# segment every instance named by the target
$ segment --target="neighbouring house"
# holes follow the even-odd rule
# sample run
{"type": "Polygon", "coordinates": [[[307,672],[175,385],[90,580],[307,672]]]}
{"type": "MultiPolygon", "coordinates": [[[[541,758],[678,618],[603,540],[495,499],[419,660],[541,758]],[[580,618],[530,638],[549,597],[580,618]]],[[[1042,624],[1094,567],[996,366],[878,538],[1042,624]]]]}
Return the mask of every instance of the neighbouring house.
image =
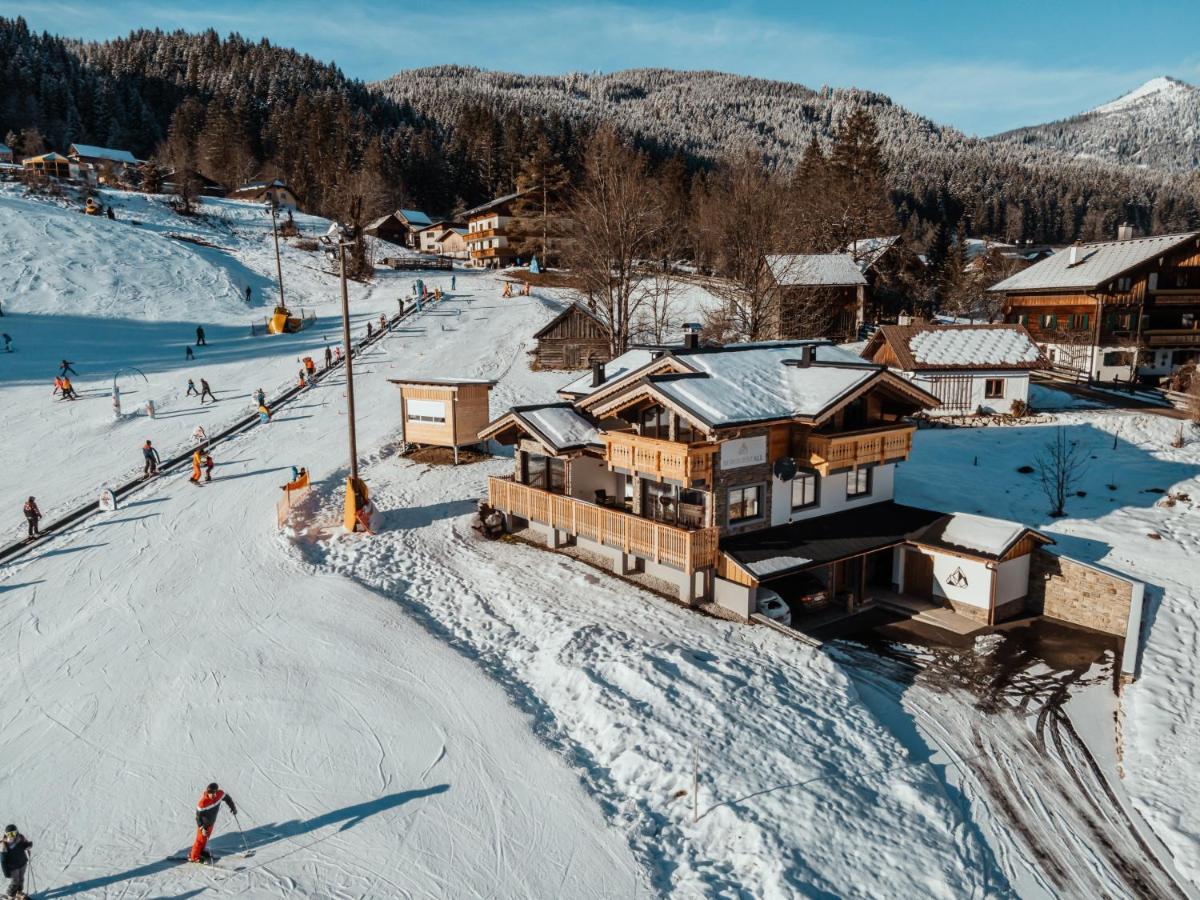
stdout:
{"type": "Polygon", "coordinates": [[[14,153],[12,149],[0,141],[0,164],[13,164],[14,160],[14,153]]]}
{"type": "Polygon", "coordinates": [[[59,179],[80,179],[82,175],[79,165],[58,153],[52,151],[41,155],[22,159],[22,167],[59,179]]]}
{"type": "Polygon", "coordinates": [[[865,292],[866,300],[863,317],[865,322],[878,322],[882,320],[892,320],[901,313],[913,311],[912,285],[925,277],[926,265],[922,257],[916,253],[901,235],[859,238],[840,249],[854,258],[867,283],[865,292]]]}
{"type": "Polygon", "coordinates": [[[521,227],[521,220],[513,214],[515,201],[530,191],[519,191],[498,198],[462,213],[459,218],[466,221],[468,229],[465,238],[469,253],[471,264],[478,267],[499,268],[512,264],[518,257],[511,241],[514,232],[521,227]]]}
{"type": "Polygon", "coordinates": [[[469,250],[466,242],[467,228],[455,226],[442,229],[436,236],[433,242],[434,252],[440,256],[464,260],[469,258],[469,250]]]}
{"type": "Polygon", "coordinates": [[[848,253],[823,254],[777,254],[766,257],[776,321],[774,334],[781,339],[826,337],[838,340],[852,339],[865,321],[868,282],[854,256],[848,253]]]}
{"type": "Polygon", "coordinates": [[[439,238],[450,228],[461,227],[464,234],[466,229],[462,223],[448,220],[439,220],[420,229],[417,235],[417,248],[423,253],[435,254],[439,252],[438,245],[439,238]]]}
{"type": "Polygon", "coordinates": [[[1026,329],[1019,325],[997,324],[959,324],[951,325],[917,324],[913,325],[883,325],[871,336],[861,354],[863,358],[892,368],[939,399],[940,405],[934,412],[947,414],[1006,413],[1022,410],[1028,406],[1030,371],[1048,367],[1042,352],[1026,329]]]}
{"type": "Polygon", "coordinates": [[[603,322],[592,312],[579,303],[573,303],[533,335],[537,343],[531,354],[531,367],[535,369],[548,369],[571,370],[590,368],[595,362],[606,362],[612,358],[609,333],[603,322]]]}
{"type": "Polygon", "coordinates": [[[408,226],[399,219],[395,213],[389,213],[368,224],[364,229],[364,233],[385,241],[401,246],[406,246],[409,233],[408,226]]]}
{"type": "Polygon", "coordinates": [[[404,227],[404,236],[403,245],[413,249],[418,249],[420,245],[420,232],[424,229],[430,227],[433,223],[429,216],[422,211],[409,209],[398,209],[393,214],[394,218],[404,227]]]}
{"type": "Polygon", "coordinates": [[[894,471],[912,453],[913,413],[939,405],[936,398],[908,379],[823,340],[702,347],[692,334],[681,347],[631,350],[563,387],[560,402],[514,408],[488,425],[479,436],[515,447],[513,474],[489,478],[489,505],[504,514],[509,530],[528,529],[554,547],[572,545],[620,573],[648,576],[687,603],[709,599],[745,618],[756,612],[759,589],[776,591],[798,614],[833,602],[849,608],[910,592],[917,603],[951,607],[986,623],[1018,612],[1028,591],[1028,553],[1047,539],[1015,523],[908,507],[893,500],[894,471]]]}
{"type": "Polygon", "coordinates": [[[137,177],[138,169],[141,163],[130,151],[82,144],[72,144],[68,149],[67,157],[72,161],[94,173],[94,182],[102,184],[114,183],[126,184],[137,177]]]}
{"type": "Polygon", "coordinates": [[[1051,363],[1104,381],[1167,377],[1179,366],[1200,360],[1200,231],[1138,238],[1130,226],[1120,226],[1117,240],[1073,245],[1050,256],[992,286],[989,290],[1002,296],[1005,321],[1025,326],[1042,348],[1051,363]]]}
{"type": "Polygon", "coordinates": [[[299,210],[298,200],[285,183],[279,179],[274,180],[253,182],[239,187],[226,195],[228,199],[246,200],[259,203],[270,203],[281,209],[299,210]]]}
{"type": "MultiPolygon", "coordinates": [[[[201,196],[220,198],[227,196],[228,192],[226,188],[218,182],[198,172],[193,172],[191,176],[201,196]]],[[[177,194],[179,187],[175,170],[169,170],[162,173],[162,192],[166,194],[177,194]]]]}
{"type": "Polygon", "coordinates": [[[490,421],[489,398],[494,381],[477,379],[433,378],[391,378],[390,382],[397,385],[400,391],[403,440],[410,445],[453,448],[456,464],[459,449],[484,443],[479,434],[490,421]]]}

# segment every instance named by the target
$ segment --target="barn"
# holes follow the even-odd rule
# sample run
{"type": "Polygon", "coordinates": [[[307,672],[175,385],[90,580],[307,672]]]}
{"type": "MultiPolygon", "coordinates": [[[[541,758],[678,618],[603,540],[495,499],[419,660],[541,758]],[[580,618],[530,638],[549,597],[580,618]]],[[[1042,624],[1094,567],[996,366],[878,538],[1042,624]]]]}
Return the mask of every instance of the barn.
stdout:
{"type": "Polygon", "coordinates": [[[596,315],[580,304],[574,302],[534,335],[537,345],[532,352],[531,368],[546,370],[576,370],[587,369],[597,362],[607,362],[612,358],[609,333],[605,325],[596,315]]]}

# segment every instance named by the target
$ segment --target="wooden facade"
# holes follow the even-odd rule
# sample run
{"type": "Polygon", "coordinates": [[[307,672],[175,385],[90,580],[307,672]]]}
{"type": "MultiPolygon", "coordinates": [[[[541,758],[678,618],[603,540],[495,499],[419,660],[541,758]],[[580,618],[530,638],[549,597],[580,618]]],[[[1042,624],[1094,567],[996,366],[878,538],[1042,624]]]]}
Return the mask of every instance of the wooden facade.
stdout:
{"type": "Polygon", "coordinates": [[[458,448],[481,444],[479,433],[489,422],[489,398],[494,382],[465,379],[461,380],[445,379],[388,379],[400,388],[403,439],[410,445],[458,448]]]}
{"type": "Polygon", "coordinates": [[[612,357],[609,334],[603,323],[592,313],[579,304],[573,304],[534,335],[537,343],[532,355],[531,367],[535,369],[566,370],[580,370],[590,368],[594,362],[608,362],[612,357]]]}

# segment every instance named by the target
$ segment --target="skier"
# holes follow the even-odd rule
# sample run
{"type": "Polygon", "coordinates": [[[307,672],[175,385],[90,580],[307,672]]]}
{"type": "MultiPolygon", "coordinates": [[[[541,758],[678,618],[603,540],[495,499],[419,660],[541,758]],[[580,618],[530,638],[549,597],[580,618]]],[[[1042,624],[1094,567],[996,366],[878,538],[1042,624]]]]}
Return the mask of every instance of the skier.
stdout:
{"type": "Polygon", "coordinates": [[[156,449],[152,446],[151,442],[148,438],[144,444],[142,450],[145,462],[144,469],[144,477],[146,478],[157,474],[158,466],[160,462],[160,458],[156,449]]]}
{"type": "Polygon", "coordinates": [[[212,857],[204,850],[214,828],[221,802],[226,802],[235,818],[238,810],[231,796],[227,795],[215,782],[209,784],[201,796],[196,808],[195,820],[197,828],[196,837],[189,856],[189,862],[199,862],[212,857]]]}
{"type": "Polygon", "coordinates": [[[72,368],[72,362],[63,358],[60,363],[60,375],[65,376],[69,372],[77,377],[78,373],[72,368]]]}
{"type": "Polygon", "coordinates": [[[57,395],[62,393],[63,382],[63,378],[60,376],[55,376],[54,383],[55,386],[52,392],[52,396],[57,395]]]}
{"type": "Polygon", "coordinates": [[[332,365],[333,357],[332,351],[328,345],[327,345],[324,351],[324,355],[325,367],[327,369],[332,365]]]}
{"type": "Polygon", "coordinates": [[[4,877],[10,879],[7,891],[7,897],[26,900],[27,896],[24,891],[24,881],[29,858],[29,853],[32,843],[22,835],[14,824],[8,824],[0,844],[0,868],[4,877]]]}
{"type": "Polygon", "coordinates": [[[215,465],[214,461],[210,453],[206,450],[203,455],[202,461],[205,471],[205,482],[208,483],[212,481],[212,471],[215,465]]]}
{"type": "Polygon", "coordinates": [[[31,539],[39,535],[39,521],[42,515],[33,496],[30,496],[22,509],[27,522],[28,528],[28,538],[31,539]]]}
{"type": "Polygon", "coordinates": [[[191,345],[186,345],[185,360],[194,360],[194,354],[191,345]]]}
{"type": "Polygon", "coordinates": [[[246,301],[248,305],[252,302],[252,290],[250,286],[247,286],[245,291],[246,301]]]}
{"type": "Polygon", "coordinates": [[[62,399],[73,400],[79,399],[78,396],[74,389],[70,378],[63,377],[61,387],[62,395],[62,399]]]}
{"type": "Polygon", "coordinates": [[[379,327],[381,332],[387,331],[387,320],[385,314],[381,313],[379,319],[379,327]]]}
{"type": "Polygon", "coordinates": [[[2,338],[4,342],[4,352],[12,352],[11,346],[12,340],[10,334],[4,333],[0,334],[0,338],[2,338]]]}
{"type": "Polygon", "coordinates": [[[343,355],[343,350],[340,345],[335,348],[335,361],[339,363],[342,361],[343,355]]]}
{"type": "Polygon", "coordinates": [[[371,339],[373,334],[373,330],[372,323],[368,320],[366,328],[366,332],[367,340],[371,339]]]}
{"type": "Polygon", "coordinates": [[[113,209],[111,205],[106,207],[106,215],[109,220],[115,220],[115,215],[113,209]]]}
{"type": "Polygon", "coordinates": [[[194,452],[192,458],[192,473],[189,479],[193,484],[199,484],[201,476],[202,457],[200,449],[197,448],[194,452]]]}
{"type": "Polygon", "coordinates": [[[452,274],[451,281],[451,289],[453,292],[456,288],[456,276],[452,274]]]}
{"type": "Polygon", "coordinates": [[[255,392],[254,397],[255,401],[258,406],[265,406],[265,393],[261,387],[255,392]]]}
{"type": "Polygon", "coordinates": [[[305,356],[302,361],[305,369],[310,379],[316,374],[316,368],[314,360],[309,356],[305,356]]]}
{"type": "Polygon", "coordinates": [[[196,346],[207,345],[206,342],[204,329],[200,326],[197,326],[196,331],[196,346]]]}
{"type": "Polygon", "coordinates": [[[305,376],[305,371],[303,368],[299,370],[299,387],[302,391],[308,387],[305,376]]]}
{"type": "Polygon", "coordinates": [[[206,380],[202,377],[201,382],[201,389],[200,402],[203,403],[206,395],[211,398],[212,402],[217,402],[217,400],[206,380]]]}
{"type": "Polygon", "coordinates": [[[269,409],[266,404],[260,402],[257,409],[259,419],[261,424],[266,424],[270,422],[271,418],[271,414],[269,409]]]}
{"type": "Polygon", "coordinates": [[[187,392],[185,396],[191,396],[193,395],[200,396],[200,392],[197,389],[194,383],[193,379],[189,378],[187,382],[187,392]]]}

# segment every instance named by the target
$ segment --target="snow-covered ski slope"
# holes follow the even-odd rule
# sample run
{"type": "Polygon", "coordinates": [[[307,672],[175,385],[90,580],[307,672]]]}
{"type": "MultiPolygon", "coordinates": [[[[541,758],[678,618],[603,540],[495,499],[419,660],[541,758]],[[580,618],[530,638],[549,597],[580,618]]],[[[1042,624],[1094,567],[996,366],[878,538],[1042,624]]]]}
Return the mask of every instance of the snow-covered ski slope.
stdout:
{"type": "MultiPolygon", "coordinates": [[[[194,488],[182,473],[153,482],[114,513],[94,516],[0,572],[0,677],[9,689],[0,724],[0,810],[35,839],[37,882],[45,897],[245,897],[1054,896],[1022,842],[995,838],[1011,819],[958,777],[960,746],[921,752],[953,732],[989,729],[988,718],[948,696],[870,688],[834,659],[768,631],[705,619],[558,555],[477,539],[468,524],[488,474],[510,470],[506,459],[452,469],[420,465],[393,455],[400,405],[388,377],[435,374],[497,377],[492,410],[551,398],[565,376],[527,370],[528,337],[563,306],[553,291],[504,300],[492,275],[459,272],[457,297],[403,324],[355,365],[362,470],[385,512],[381,535],[332,536],[345,466],[345,391],[340,374],[278,412],[275,420],[217,448],[216,482],[194,488]],[[252,857],[238,859],[241,843],[226,810],[211,847],[226,858],[213,870],[165,864],[191,841],[191,809],[202,785],[215,778],[237,798],[252,857]],[[307,465],[317,482],[307,532],[284,537],[274,530],[274,505],[290,465],[307,465]],[[699,822],[691,821],[692,754],[700,764],[699,822]]],[[[226,251],[167,244],[198,256],[178,269],[234,285],[231,295],[187,297],[154,333],[147,314],[103,318],[85,286],[75,293],[76,328],[55,328],[63,310],[37,315],[18,297],[1,323],[19,349],[0,361],[0,501],[16,534],[22,497],[35,492],[45,507],[65,507],[139,464],[137,448],[147,436],[166,448],[247,409],[250,390],[292,383],[300,353],[324,347],[321,333],[250,338],[243,278],[262,278],[269,308],[273,252],[261,210],[242,204],[208,204],[204,220],[183,220],[146,198],[115,194],[118,222],[94,221],[5,194],[0,214],[35,220],[69,214],[96,236],[60,243],[57,262],[35,254],[31,264],[62,283],[87,248],[189,230],[226,251]],[[111,423],[107,375],[88,376],[103,347],[103,369],[127,359],[144,371],[163,416],[111,423]],[[74,359],[84,388],[104,395],[72,405],[48,398],[55,362],[74,359]],[[215,389],[237,399],[202,408],[181,394],[188,373],[205,373],[215,389]],[[198,319],[212,342],[192,367],[182,357],[198,319]],[[107,345],[88,339],[113,321],[107,345]]],[[[1097,549],[1074,534],[1115,548],[1107,560],[1161,585],[1150,621],[1143,680],[1126,699],[1124,764],[1129,791],[1188,874],[1196,834],[1187,800],[1197,784],[1197,682],[1186,662],[1197,644],[1187,504],[1159,510],[1142,487],[1190,485],[1200,445],[1165,450],[1169,428],[1148,417],[1098,416],[1097,448],[1117,429],[1135,470],[1115,493],[1090,483],[1080,519],[1054,524],[1070,553],[1097,549]],[[1167,542],[1179,573],[1166,580],[1152,561],[1167,542]],[[1157,527],[1165,541],[1136,545],[1142,527],[1157,527]]],[[[1036,431],[922,432],[918,457],[901,472],[902,499],[1028,518],[1041,503],[1016,473],[980,491],[970,461],[976,449],[1014,458],[1038,439],[1036,431]]],[[[297,305],[316,309],[333,342],[337,286],[314,255],[285,247],[285,285],[297,305]]],[[[356,329],[394,305],[413,277],[384,274],[372,287],[352,286],[356,329]]],[[[1121,885],[1087,834],[1060,840],[1054,857],[1076,853],[1077,884],[1121,885]]],[[[137,282],[158,248],[108,255],[106,283],[137,282]]],[[[0,256],[0,287],[15,297],[18,270],[0,256]]],[[[1008,720],[986,746],[1019,745],[1008,720]]],[[[1051,808],[1039,841],[1062,838],[1051,808]]],[[[996,759],[1018,779],[1026,758],[996,759]]]]}

